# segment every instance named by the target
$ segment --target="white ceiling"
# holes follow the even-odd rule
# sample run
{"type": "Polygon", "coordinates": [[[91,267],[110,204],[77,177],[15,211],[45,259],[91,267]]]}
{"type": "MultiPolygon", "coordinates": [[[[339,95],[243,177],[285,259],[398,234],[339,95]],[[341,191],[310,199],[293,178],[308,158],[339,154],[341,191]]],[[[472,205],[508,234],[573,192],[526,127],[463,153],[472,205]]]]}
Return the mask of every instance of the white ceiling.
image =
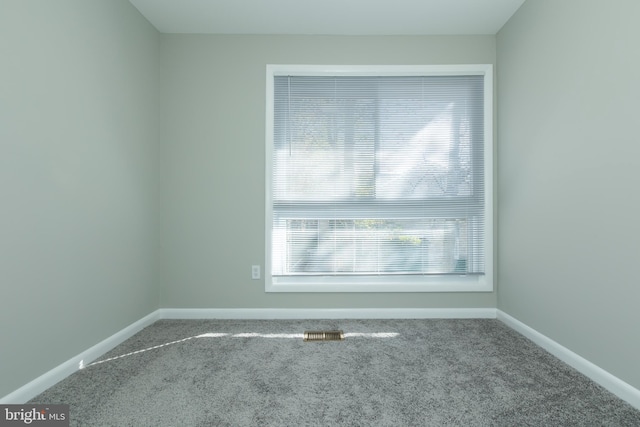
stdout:
{"type": "Polygon", "coordinates": [[[167,33],[254,34],[390,35],[442,35],[495,34],[526,0],[309,0],[129,0],[160,32],[167,33]]]}

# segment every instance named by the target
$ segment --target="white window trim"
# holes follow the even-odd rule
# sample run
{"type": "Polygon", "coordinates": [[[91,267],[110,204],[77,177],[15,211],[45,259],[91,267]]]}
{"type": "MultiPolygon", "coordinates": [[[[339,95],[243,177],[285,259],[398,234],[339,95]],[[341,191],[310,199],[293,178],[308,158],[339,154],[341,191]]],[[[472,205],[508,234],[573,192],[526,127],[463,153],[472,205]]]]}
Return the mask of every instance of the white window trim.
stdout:
{"type": "Polygon", "coordinates": [[[493,129],[493,64],[484,64],[385,66],[371,65],[357,66],[335,65],[297,65],[269,64],[266,68],[266,109],[265,230],[265,292],[473,292],[493,292],[494,248],[493,225],[494,221],[493,204],[493,154],[494,150],[493,129]],[[429,276],[425,275],[385,276],[376,277],[366,276],[307,277],[303,284],[295,277],[272,277],[271,243],[272,223],[271,177],[274,128],[274,77],[280,75],[317,75],[337,76],[341,75],[360,76],[374,75],[379,76],[413,76],[422,75],[435,76],[480,75],[484,76],[484,115],[485,213],[485,275],[455,275],[429,276]]]}

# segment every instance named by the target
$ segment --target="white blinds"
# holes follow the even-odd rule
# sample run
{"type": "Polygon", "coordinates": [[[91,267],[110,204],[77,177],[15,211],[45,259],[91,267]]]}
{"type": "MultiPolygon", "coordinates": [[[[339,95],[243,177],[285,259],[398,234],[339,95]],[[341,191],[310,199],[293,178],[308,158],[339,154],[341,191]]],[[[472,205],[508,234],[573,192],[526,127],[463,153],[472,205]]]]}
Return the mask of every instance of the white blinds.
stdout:
{"type": "Polygon", "coordinates": [[[272,206],[272,276],[341,275],[457,274],[484,274],[485,259],[483,75],[465,76],[275,76],[271,198],[272,206]]]}

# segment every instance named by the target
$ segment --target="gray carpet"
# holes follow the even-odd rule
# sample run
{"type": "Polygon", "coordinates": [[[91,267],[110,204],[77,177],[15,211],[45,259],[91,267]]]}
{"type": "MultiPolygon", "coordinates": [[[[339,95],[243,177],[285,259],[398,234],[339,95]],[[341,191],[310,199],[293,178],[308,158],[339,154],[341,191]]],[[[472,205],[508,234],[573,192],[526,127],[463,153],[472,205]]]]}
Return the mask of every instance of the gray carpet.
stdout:
{"type": "Polygon", "coordinates": [[[71,426],[479,426],[640,426],[640,412],[605,390],[498,321],[475,320],[276,320],[264,321],[210,320],[161,320],[145,329],[101,358],[103,362],[89,365],[33,399],[32,403],[70,403],[71,426]],[[343,329],[347,338],[340,342],[302,342],[302,332],[316,329],[343,329]]]}

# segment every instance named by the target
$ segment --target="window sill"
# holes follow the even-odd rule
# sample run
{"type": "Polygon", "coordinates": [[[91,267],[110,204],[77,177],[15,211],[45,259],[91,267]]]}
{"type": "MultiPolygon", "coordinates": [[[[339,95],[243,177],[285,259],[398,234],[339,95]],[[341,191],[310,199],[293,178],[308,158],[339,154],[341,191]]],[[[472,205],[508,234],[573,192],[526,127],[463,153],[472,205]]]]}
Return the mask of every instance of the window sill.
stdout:
{"type": "Polygon", "coordinates": [[[386,276],[350,277],[334,277],[330,276],[320,277],[267,277],[265,285],[265,292],[286,292],[299,293],[310,292],[319,293],[326,292],[343,293],[347,292],[352,293],[365,292],[372,293],[423,292],[493,292],[493,284],[491,278],[486,275],[472,276],[408,276],[390,277],[386,276]]]}

